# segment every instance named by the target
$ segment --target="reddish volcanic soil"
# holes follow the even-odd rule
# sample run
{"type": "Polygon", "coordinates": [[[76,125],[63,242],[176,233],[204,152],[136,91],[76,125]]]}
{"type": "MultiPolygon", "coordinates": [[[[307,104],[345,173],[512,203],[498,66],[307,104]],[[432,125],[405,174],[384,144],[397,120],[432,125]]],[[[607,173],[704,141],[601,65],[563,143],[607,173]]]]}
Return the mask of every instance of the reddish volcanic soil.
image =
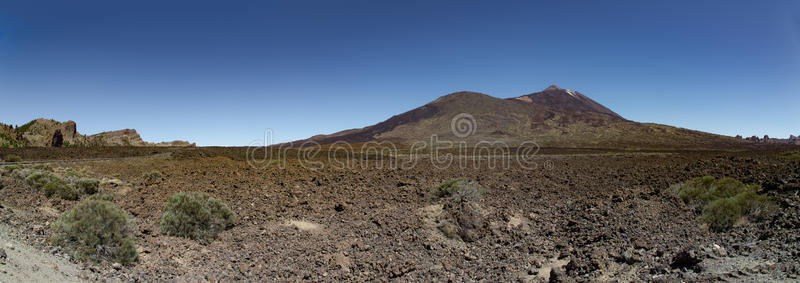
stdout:
{"type": "MultiPolygon", "coordinates": [[[[794,280],[800,271],[800,196],[800,160],[776,158],[776,151],[718,152],[665,152],[581,153],[553,151],[539,157],[538,169],[506,168],[459,168],[437,169],[425,158],[409,169],[366,168],[308,170],[291,158],[284,168],[254,169],[244,161],[244,150],[233,148],[180,149],[169,157],[61,163],[51,166],[84,168],[97,177],[122,180],[104,183],[101,189],[115,194],[114,202],[134,217],[138,227],[134,233],[141,255],[133,266],[116,269],[107,264],[89,266],[80,262],[83,279],[158,280],[304,280],[327,281],[350,280],[523,281],[568,280],[676,281],[738,280],[753,281],[794,280]],[[701,224],[700,215],[669,190],[670,185],[703,175],[736,178],[746,183],[763,185],[766,194],[779,205],[780,213],[765,221],[740,223],[729,232],[711,233],[701,224]],[[163,235],[158,228],[164,204],[171,194],[183,191],[204,191],[227,203],[238,216],[237,224],[206,245],[187,239],[163,235]],[[488,191],[479,202],[464,203],[449,199],[433,199],[430,194],[443,180],[458,177],[477,182],[488,191]],[[444,222],[458,223],[471,231],[461,239],[448,238],[439,227],[444,222]],[[165,175],[162,182],[143,184],[142,173],[157,169],[165,175]]],[[[50,226],[60,214],[78,202],[47,198],[21,181],[2,177],[0,225],[15,231],[14,238],[44,252],[61,256],[63,251],[49,246],[50,226]]]]}

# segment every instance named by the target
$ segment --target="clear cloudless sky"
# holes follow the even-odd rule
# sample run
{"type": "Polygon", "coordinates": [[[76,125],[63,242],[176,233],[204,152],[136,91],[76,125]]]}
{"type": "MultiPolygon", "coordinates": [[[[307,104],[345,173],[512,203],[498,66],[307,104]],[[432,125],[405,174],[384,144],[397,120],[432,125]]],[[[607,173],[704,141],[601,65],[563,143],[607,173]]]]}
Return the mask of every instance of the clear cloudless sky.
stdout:
{"type": "Polygon", "coordinates": [[[581,92],[631,120],[666,124],[727,135],[769,135],[774,138],[800,134],[800,1],[339,1],[74,1],[0,0],[0,122],[20,125],[38,117],[76,121],[80,133],[89,134],[124,128],[136,128],[146,141],[185,139],[204,145],[245,145],[263,137],[264,129],[272,129],[276,142],[300,139],[317,134],[367,126],[422,105],[448,93],[467,89],[505,98],[536,92],[552,84],[581,92]]]}

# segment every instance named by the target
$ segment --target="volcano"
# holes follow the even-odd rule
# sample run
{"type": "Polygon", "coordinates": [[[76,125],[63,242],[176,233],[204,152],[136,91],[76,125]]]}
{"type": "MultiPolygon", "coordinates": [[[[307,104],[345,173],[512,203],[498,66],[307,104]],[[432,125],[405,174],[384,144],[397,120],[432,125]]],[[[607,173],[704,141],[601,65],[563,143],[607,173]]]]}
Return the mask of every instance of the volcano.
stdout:
{"type": "Polygon", "coordinates": [[[439,141],[446,141],[474,143],[485,142],[500,142],[510,145],[515,145],[533,141],[545,147],[588,148],[618,148],[637,149],[660,148],[727,148],[744,146],[748,143],[731,137],[659,124],[630,121],[580,92],[552,85],[541,91],[517,97],[502,99],[480,93],[466,91],[451,93],[410,111],[397,115],[377,124],[358,129],[351,129],[327,135],[317,135],[308,139],[294,142],[296,144],[311,141],[323,144],[342,142],[354,143],[376,141],[386,141],[404,144],[419,142],[430,142],[433,136],[439,141]]]}

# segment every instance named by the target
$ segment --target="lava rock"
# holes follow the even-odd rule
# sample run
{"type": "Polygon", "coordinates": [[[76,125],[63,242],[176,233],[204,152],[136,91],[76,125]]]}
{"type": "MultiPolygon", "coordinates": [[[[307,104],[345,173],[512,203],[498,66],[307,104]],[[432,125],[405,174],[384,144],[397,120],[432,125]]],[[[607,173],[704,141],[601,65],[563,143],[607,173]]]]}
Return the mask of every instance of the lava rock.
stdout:
{"type": "Polygon", "coordinates": [[[549,282],[553,283],[554,282],[564,282],[566,276],[564,272],[560,267],[555,267],[557,268],[552,268],[549,275],[549,282]]]}
{"type": "Polygon", "coordinates": [[[670,267],[674,269],[700,269],[698,264],[703,261],[698,255],[696,251],[692,249],[688,249],[678,253],[673,259],[670,267]]]}

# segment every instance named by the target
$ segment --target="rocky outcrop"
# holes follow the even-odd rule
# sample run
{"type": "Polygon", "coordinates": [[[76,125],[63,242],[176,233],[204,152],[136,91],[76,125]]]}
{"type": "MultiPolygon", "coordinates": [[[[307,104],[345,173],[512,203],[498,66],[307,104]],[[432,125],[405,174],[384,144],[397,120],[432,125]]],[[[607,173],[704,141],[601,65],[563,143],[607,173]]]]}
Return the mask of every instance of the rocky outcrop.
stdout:
{"type": "Polygon", "coordinates": [[[44,147],[51,146],[55,147],[66,146],[193,146],[196,144],[185,141],[177,141],[154,143],[144,141],[135,129],[127,129],[104,132],[92,135],[83,135],[77,132],[76,122],[72,121],[61,122],[50,119],[39,118],[21,126],[15,126],[0,124],[0,147],[22,147],[27,146],[44,147]]]}
{"type": "Polygon", "coordinates": [[[60,130],[57,129],[54,133],[52,137],[51,144],[52,147],[61,147],[63,144],[63,136],[60,130]]]}
{"type": "MultiPolygon", "coordinates": [[[[800,145],[800,138],[791,134],[788,139],[776,138],[771,138],[766,134],[762,139],[754,135],[743,140],[745,140],[757,143],[770,144],[781,144],[800,145]]],[[[741,139],[741,135],[737,135],[736,138],[741,139]]]]}
{"type": "Polygon", "coordinates": [[[50,146],[54,135],[56,131],[60,131],[62,136],[62,142],[66,145],[74,144],[78,143],[82,136],[77,132],[76,122],[72,121],[60,122],[54,120],[39,118],[15,129],[16,133],[21,134],[22,140],[19,142],[22,142],[29,146],[50,146]]]}

